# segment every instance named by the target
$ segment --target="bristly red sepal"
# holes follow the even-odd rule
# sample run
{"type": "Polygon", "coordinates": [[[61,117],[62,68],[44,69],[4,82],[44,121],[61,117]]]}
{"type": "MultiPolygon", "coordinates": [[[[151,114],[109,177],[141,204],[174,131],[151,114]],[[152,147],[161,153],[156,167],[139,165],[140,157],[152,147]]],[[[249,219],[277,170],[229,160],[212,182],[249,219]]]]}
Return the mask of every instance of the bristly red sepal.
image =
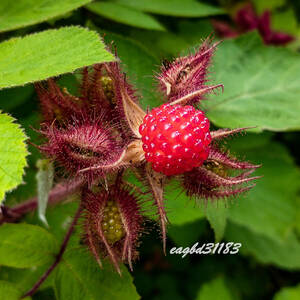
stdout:
{"type": "Polygon", "coordinates": [[[182,184],[188,196],[196,196],[196,198],[209,199],[214,199],[223,198],[239,194],[248,190],[255,185],[247,185],[249,182],[260,178],[259,176],[249,177],[260,165],[254,165],[248,162],[239,161],[239,160],[229,155],[228,151],[220,150],[218,143],[219,141],[235,134],[240,133],[250,128],[239,128],[231,130],[229,129],[221,129],[211,132],[212,142],[210,146],[208,157],[202,166],[194,169],[190,172],[185,173],[182,177],[182,184]],[[233,173],[239,173],[234,175],[233,173]]]}
{"type": "Polygon", "coordinates": [[[230,157],[227,153],[223,152],[214,145],[207,160],[201,167],[196,168],[192,171],[184,174],[182,178],[182,184],[188,196],[205,199],[214,199],[223,198],[242,193],[253,187],[255,185],[248,185],[249,182],[260,178],[260,176],[248,177],[260,166],[237,160],[236,158],[230,157]],[[245,170],[234,175],[232,175],[233,171],[245,170]]]}
{"type": "Polygon", "coordinates": [[[82,202],[85,210],[84,225],[84,235],[85,241],[93,255],[96,259],[101,268],[102,265],[101,260],[106,257],[110,259],[117,271],[121,274],[119,263],[127,263],[132,271],[132,262],[137,258],[138,254],[137,249],[139,237],[143,229],[142,225],[143,219],[140,211],[139,200],[138,196],[131,192],[124,186],[116,184],[108,187],[108,190],[102,189],[96,192],[89,189],[85,189],[82,194],[82,202]]]}
{"type": "Polygon", "coordinates": [[[167,102],[174,102],[177,104],[193,104],[198,102],[203,99],[205,94],[212,92],[216,87],[222,87],[222,85],[210,86],[205,84],[208,82],[207,77],[208,69],[215,49],[219,43],[212,44],[209,37],[200,47],[196,53],[182,57],[176,58],[173,62],[162,65],[161,72],[157,77],[159,82],[159,86],[163,93],[167,98],[167,102]]]}
{"type": "MultiPolygon", "coordinates": [[[[58,162],[69,173],[74,176],[81,175],[77,173],[82,169],[88,169],[94,166],[105,165],[109,165],[117,160],[122,151],[122,148],[111,130],[106,126],[101,116],[95,120],[85,118],[79,121],[75,120],[69,124],[64,128],[57,126],[55,121],[51,124],[45,123],[40,131],[47,140],[47,142],[38,148],[46,155],[46,156],[58,162]]],[[[99,168],[95,170],[91,169],[84,173],[84,178],[90,183],[92,183],[93,179],[103,175],[111,169],[99,168]]]]}
{"type": "Polygon", "coordinates": [[[36,83],[35,86],[36,91],[40,100],[41,108],[43,116],[44,122],[52,123],[55,119],[60,122],[64,122],[69,119],[70,116],[79,115],[83,115],[83,102],[78,98],[68,93],[66,89],[61,90],[61,89],[54,80],[55,79],[50,78],[45,82],[36,83]]]}
{"type": "Polygon", "coordinates": [[[66,123],[72,119],[89,118],[95,118],[95,116],[102,115],[104,119],[114,125],[117,117],[114,111],[115,105],[113,80],[107,74],[105,66],[107,64],[96,64],[90,69],[84,68],[82,72],[82,81],[79,88],[80,94],[78,97],[70,94],[66,89],[58,86],[54,79],[48,79],[47,82],[43,82],[35,84],[36,90],[40,100],[44,121],[51,123],[56,120],[62,123],[66,123]]]}

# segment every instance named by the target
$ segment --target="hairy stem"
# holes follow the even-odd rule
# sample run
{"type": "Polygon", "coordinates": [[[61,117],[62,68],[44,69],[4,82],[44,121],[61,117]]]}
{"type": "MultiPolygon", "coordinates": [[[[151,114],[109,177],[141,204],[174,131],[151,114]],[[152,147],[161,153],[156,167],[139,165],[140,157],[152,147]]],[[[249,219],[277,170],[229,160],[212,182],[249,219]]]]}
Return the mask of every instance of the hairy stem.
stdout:
{"type": "MultiPolygon", "coordinates": [[[[1,207],[0,216],[0,224],[7,222],[15,222],[26,214],[37,209],[38,200],[36,196],[30,199],[13,207],[1,207]]],[[[56,204],[60,202],[70,195],[77,191],[84,182],[81,180],[75,180],[70,183],[61,183],[56,185],[49,194],[48,204],[52,204],[56,204]]]]}
{"type": "Polygon", "coordinates": [[[75,226],[79,218],[82,211],[82,209],[81,205],[80,205],[67,232],[64,239],[62,243],[59,251],[53,263],[40,278],[28,292],[23,295],[22,299],[33,295],[38,289],[41,285],[48,277],[55,268],[59,263],[60,262],[68,243],[73,232],[75,226]]]}

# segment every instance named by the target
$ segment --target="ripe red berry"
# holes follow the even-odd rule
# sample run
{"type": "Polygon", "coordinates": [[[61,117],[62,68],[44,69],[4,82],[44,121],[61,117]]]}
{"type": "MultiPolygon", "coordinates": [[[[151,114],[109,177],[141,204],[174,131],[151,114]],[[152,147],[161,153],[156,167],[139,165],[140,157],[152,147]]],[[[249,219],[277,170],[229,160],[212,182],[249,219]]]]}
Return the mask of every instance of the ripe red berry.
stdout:
{"type": "Polygon", "coordinates": [[[146,160],[152,163],[152,166],[155,171],[163,173],[167,176],[181,174],[191,170],[196,167],[201,166],[208,156],[209,152],[209,145],[211,141],[211,136],[209,130],[209,121],[205,116],[204,112],[200,110],[196,110],[193,106],[186,106],[165,104],[154,109],[146,115],[143,122],[139,128],[139,131],[142,136],[143,148],[146,160]]]}

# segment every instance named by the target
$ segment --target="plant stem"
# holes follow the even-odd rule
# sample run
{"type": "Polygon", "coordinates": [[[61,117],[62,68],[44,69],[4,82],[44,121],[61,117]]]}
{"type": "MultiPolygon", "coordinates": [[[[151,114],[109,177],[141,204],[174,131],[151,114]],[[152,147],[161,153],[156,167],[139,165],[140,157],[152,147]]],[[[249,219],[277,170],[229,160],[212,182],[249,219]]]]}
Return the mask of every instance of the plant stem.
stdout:
{"type": "Polygon", "coordinates": [[[61,245],[60,250],[56,256],[56,258],[54,262],[53,263],[40,278],[28,292],[23,295],[22,299],[29,296],[31,297],[38,289],[41,285],[48,277],[55,268],[59,263],[60,262],[68,243],[73,232],[75,226],[79,218],[82,211],[82,206],[80,205],[67,232],[63,241],[61,245]]]}
{"type": "MultiPolygon", "coordinates": [[[[0,218],[0,224],[7,222],[14,222],[21,218],[25,214],[37,209],[38,201],[37,196],[30,199],[11,208],[7,207],[1,207],[0,218]]],[[[79,189],[83,182],[82,180],[75,180],[70,183],[62,183],[58,184],[53,188],[49,194],[48,204],[52,205],[60,202],[70,195],[77,191],[79,189]]]]}

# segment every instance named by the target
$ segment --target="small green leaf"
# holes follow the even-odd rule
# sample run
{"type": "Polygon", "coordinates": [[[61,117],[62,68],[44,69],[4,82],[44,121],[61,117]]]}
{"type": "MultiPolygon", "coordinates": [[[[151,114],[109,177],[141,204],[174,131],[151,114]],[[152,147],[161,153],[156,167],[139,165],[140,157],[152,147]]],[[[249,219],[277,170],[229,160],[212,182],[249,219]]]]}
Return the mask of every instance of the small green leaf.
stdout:
{"type": "Polygon", "coordinates": [[[226,226],[227,221],[228,209],[227,204],[224,200],[220,200],[216,202],[214,202],[208,201],[206,209],[204,211],[212,229],[214,230],[215,236],[215,240],[216,242],[220,242],[222,240],[226,226]]]}
{"type": "Polygon", "coordinates": [[[52,262],[58,250],[55,238],[48,232],[41,227],[27,224],[5,224],[0,227],[0,265],[19,268],[28,268],[52,262]]]}
{"type": "Polygon", "coordinates": [[[89,300],[107,299],[122,300],[127,299],[134,300],[140,298],[133,284],[131,275],[125,267],[121,265],[122,276],[120,277],[109,262],[105,261],[103,269],[100,269],[98,265],[90,253],[89,254],[86,249],[74,249],[70,250],[65,253],[63,260],[58,267],[54,281],[54,288],[57,299],[62,300],[70,299],[75,300],[80,300],[84,299],[89,300]]]}
{"type": "Polygon", "coordinates": [[[6,192],[10,191],[15,188],[22,183],[22,178],[24,171],[25,166],[27,165],[26,161],[26,157],[28,153],[26,148],[25,141],[26,137],[18,124],[14,123],[14,119],[7,115],[0,112],[0,204],[4,197],[6,192]]]}
{"type": "Polygon", "coordinates": [[[298,79],[300,72],[300,55],[284,48],[268,46],[263,45],[257,34],[253,33],[241,37],[235,40],[225,40],[218,48],[214,60],[213,72],[216,82],[224,84],[224,92],[204,102],[203,104],[211,121],[221,127],[227,127],[231,128],[251,126],[257,126],[256,131],[260,131],[264,129],[279,131],[294,130],[300,128],[300,103],[299,99],[300,91],[300,87],[298,79]]]}
{"type": "Polygon", "coordinates": [[[147,14],[130,7],[125,6],[117,3],[103,2],[94,2],[86,6],[87,9],[99,15],[112,20],[118,22],[128,25],[145,29],[156,30],[164,31],[165,29],[155,18],[147,14]]]}
{"type": "Polygon", "coordinates": [[[292,287],[286,287],[282,288],[279,292],[276,293],[273,299],[274,300],[299,300],[300,298],[300,283],[299,285],[292,287]]]}
{"type": "Polygon", "coordinates": [[[223,278],[219,277],[215,279],[202,285],[198,293],[196,300],[232,300],[233,298],[230,291],[227,286],[223,278]]]}
{"type": "MultiPolygon", "coordinates": [[[[20,299],[22,296],[22,292],[19,290],[18,290],[16,285],[12,283],[6,281],[0,280],[0,293],[1,299],[10,300],[20,300],[20,299]],[[6,298],[1,298],[4,297],[6,298]]],[[[25,300],[30,300],[31,298],[32,297],[28,297],[24,298],[21,299],[25,300]]]]}
{"type": "Polygon", "coordinates": [[[47,159],[42,159],[37,161],[38,172],[36,173],[38,196],[38,214],[41,221],[48,226],[48,224],[45,215],[48,201],[48,197],[49,193],[50,192],[53,185],[54,172],[54,168],[53,163],[52,163],[47,159]]]}
{"type": "Polygon", "coordinates": [[[300,243],[295,235],[291,233],[283,240],[278,240],[272,239],[262,234],[258,234],[248,229],[244,226],[237,225],[229,221],[226,228],[225,236],[228,241],[232,242],[241,243],[240,253],[247,255],[251,255],[255,256],[258,261],[265,264],[273,264],[281,268],[293,270],[300,270],[300,243]]]}
{"type": "Polygon", "coordinates": [[[40,1],[32,0],[20,0],[16,1],[2,0],[0,8],[0,32],[12,30],[39,23],[58,16],[61,16],[79,7],[91,2],[91,0],[38,0],[40,1]]]}
{"type": "Polygon", "coordinates": [[[143,11],[157,14],[174,16],[183,17],[202,17],[221,14],[225,13],[222,8],[212,6],[204,3],[200,3],[194,0],[184,0],[186,1],[178,0],[150,0],[152,1],[146,0],[116,0],[115,2],[121,3],[139,10],[143,11]]]}
{"type": "Polygon", "coordinates": [[[22,38],[13,38],[0,44],[0,88],[22,85],[30,82],[42,80],[65,73],[71,72],[79,68],[97,63],[105,62],[114,60],[114,56],[105,50],[105,46],[101,41],[100,37],[94,32],[84,28],[78,27],[66,27],[56,30],[49,30],[34,34],[28,35],[22,38]]]}

